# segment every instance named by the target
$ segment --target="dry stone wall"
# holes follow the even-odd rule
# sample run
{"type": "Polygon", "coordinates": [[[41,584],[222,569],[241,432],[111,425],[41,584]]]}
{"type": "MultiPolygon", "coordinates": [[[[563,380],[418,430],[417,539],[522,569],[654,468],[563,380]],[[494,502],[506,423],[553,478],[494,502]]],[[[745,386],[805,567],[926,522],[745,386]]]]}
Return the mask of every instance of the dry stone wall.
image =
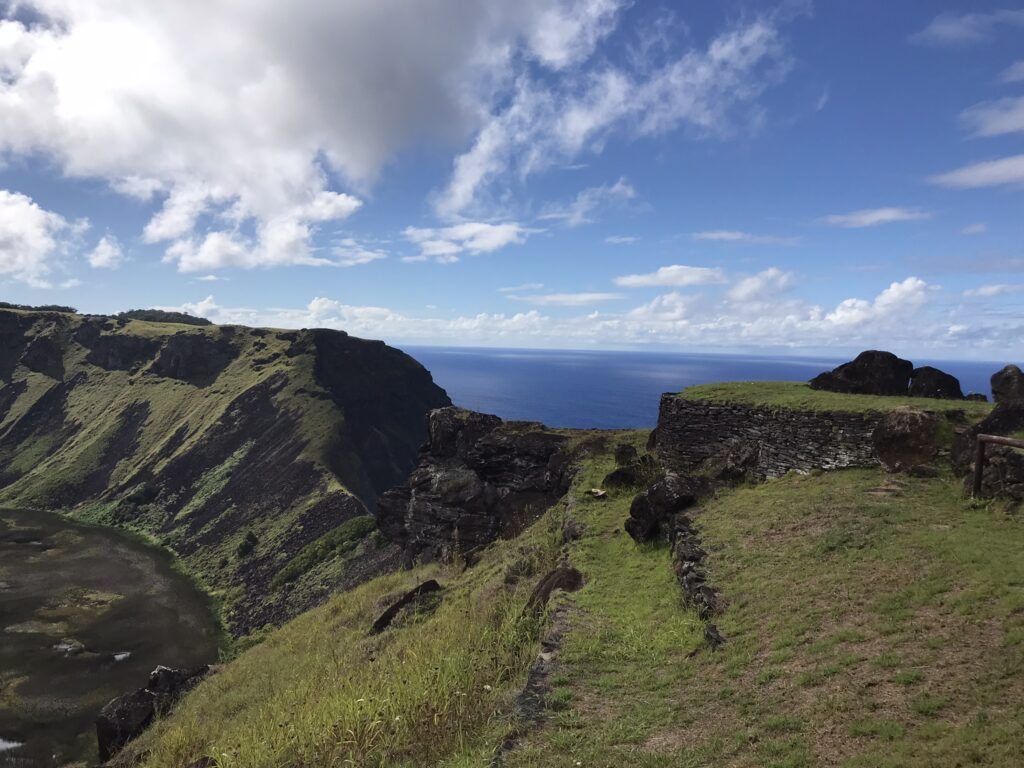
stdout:
{"type": "Polygon", "coordinates": [[[697,470],[710,461],[719,461],[726,457],[739,457],[747,472],[757,479],[780,476],[791,470],[803,471],[875,466],[879,464],[873,443],[873,433],[884,417],[881,413],[861,413],[801,411],[688,400],[668,392],[661,398],[657,434],[657,453],[662,464],[672,471],[685,473],[697,470]]]}

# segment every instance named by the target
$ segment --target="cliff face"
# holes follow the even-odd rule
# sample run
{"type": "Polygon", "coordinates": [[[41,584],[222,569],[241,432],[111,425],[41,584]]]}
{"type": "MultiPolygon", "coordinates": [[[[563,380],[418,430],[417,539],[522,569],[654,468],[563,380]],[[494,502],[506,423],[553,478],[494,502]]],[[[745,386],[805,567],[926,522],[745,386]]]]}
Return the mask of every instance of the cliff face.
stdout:
{"type": "Polygon", "coordinates": [[[423,367],[398,350],[328,330],[282,331],[225,326],[201,326],[45,312],[0,310],[0,504],[12,507],[60,509],[99,523],[128,525],[151,534],[177,551],[202,578],[224,595],[233,629],[242,632],[289,616],[320,600],[334,586],[361,579],[397,557],[394,548],[327,537],[330,547],[315,544],[348,520],[367,515],[378,494],[406,477],[426,436],[425,413],[450,402],[423,367]],[[274,577],[290,566],[291,577],[283,583],[274,577]]]}
{"type": "Polygon", "coordinates": [[[405,484],[391,489],[378,500],[377,521],[382,533],[403,548],[406,562],[448,558],[458,553],[469,555],[498,538],[515,535],[539,517],[568,490],[572,477],[569,438],[540,424],[525,422],[504,422],[497,417],[453,408],[434,410],[429,417],[429,439],[414,470],[405,484]]]}

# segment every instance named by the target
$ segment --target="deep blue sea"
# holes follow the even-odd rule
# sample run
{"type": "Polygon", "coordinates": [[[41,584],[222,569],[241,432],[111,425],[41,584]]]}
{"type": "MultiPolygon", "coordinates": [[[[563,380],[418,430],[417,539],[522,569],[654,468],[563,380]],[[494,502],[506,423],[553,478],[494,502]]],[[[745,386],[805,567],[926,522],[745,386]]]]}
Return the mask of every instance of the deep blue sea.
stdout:
{"type": "MultiPolygon", "coordinates": [[[[696,384],[730,381],[783,380],[806,380],[849,359],[818,357],[777,357],[732,355],[635,352],[528,350],[470,348],[408,347],[404,349],[432,372],[435,381],[446,390],[456,404],[469,409],[495,414],[506,419],[536,420],[555,427],[594,428],[646,428],[655,426],[660,395],[696,384]]],[[[990,395],[989,377],[1006,363],[918,360],[915,365],[933,365],[958,377],[965,392],[980,392],[990,395]]]]}

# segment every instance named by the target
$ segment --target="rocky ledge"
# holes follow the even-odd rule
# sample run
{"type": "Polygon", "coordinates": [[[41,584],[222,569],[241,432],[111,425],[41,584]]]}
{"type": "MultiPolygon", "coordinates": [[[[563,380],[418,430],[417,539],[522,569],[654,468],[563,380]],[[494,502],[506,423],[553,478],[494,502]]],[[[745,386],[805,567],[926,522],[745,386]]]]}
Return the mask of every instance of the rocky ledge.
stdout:
{"type": "Polygon", "coordinates": [[[421,450],[419,461],[406,483],[387,491],[379,498],[376,511],[378,525],[385,536],[403,547],[406,563],[467,556],[498,538],[515,535],[544,512],[568,490],[572,477],[568,437],[533,422],[503,422],[499,417],[448,407],[432,411],[428,417],[428,441],[421,450]]]}

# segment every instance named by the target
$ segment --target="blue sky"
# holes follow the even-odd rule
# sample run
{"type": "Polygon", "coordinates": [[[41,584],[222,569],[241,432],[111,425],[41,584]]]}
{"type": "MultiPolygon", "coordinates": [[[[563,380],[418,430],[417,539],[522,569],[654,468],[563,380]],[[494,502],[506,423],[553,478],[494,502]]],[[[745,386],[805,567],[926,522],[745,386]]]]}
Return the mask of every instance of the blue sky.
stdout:
{"type": "Polygon", "coordinates": [[[516,5],[464,0],[310,2],[231,1],[142,4],[128,0],[0,2],[0,297],[19,303],[67,303],[93,313],[148,306],[185,308],[219,322],[332,327],[397,343],[818,353],[882,346],[910,356],[996,359],[1024,356],[1024,207],[1024,4],[1003,2],[666,2],[610,0],[524,0],[516,5]]]}

